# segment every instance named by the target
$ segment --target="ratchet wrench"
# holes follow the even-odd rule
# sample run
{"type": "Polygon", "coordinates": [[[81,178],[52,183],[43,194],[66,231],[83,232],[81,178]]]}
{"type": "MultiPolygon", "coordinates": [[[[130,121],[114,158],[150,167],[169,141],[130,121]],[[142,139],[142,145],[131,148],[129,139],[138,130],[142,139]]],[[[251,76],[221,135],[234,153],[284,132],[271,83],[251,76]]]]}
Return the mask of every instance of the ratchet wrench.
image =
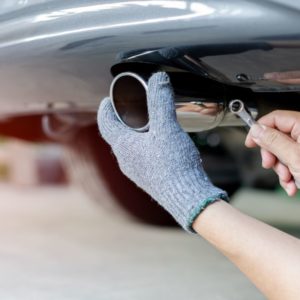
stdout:
{"type": "MultiPolygon", "coordinates": [[[[243,102],[244,101],[238,100],[240,99],[236,99],[229,102],[229,110],[234,114],[238,116],[246,123],[249,128],[257,122],[255,120],[248,111],[243,102]]],[[[294,179],[296,185],[299,190],[300,188],[300,182],[294,179]]]]}
{"type": "Polygon", "coordinates": [[[229,102],[229,110],[234,114],[238,116],[247,124],[249,128],[256,123],[255,119],[252,116],[248,111],[243,102],[244,101],[238,100],[240,99],[236,99],[229,102]]]}

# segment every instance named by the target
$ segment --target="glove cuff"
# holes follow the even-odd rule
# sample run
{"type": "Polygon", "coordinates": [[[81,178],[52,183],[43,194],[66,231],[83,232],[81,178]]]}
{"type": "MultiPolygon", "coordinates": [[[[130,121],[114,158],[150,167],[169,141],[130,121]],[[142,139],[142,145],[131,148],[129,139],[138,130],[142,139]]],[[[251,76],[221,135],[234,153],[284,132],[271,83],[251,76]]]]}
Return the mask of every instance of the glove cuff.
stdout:
{"type": "Polygon", "coordinates": [[[190,217],[187,221],[186,225],[184,227],[185,230],[192,233],[196,233],[193,228],[192,226],[195,220],[203,210],[211,204],[218,201],[224,200],[224,201],[228,202],[229,200],[228,196],[226,192],[222,192],[218,194],[208,198],[205,200],[200,201],[196,207],[195,206],[194,211],[191,212],[190,217]]]}
{"type": "Polygon", "coordinates": [[[166,190],[156,198],[161,198],[162,201],[159,201],[172,215],[179,224],[188,232],[195,233],[192,227],[193,222],[202,211],[208,206],[214,202],[221,200],[229,201],[227,193],[221,189],[215,187],[207,177],[197,171],[179,176],[172,180],[167,181],[174,184],[168,184],[166,190]]]}

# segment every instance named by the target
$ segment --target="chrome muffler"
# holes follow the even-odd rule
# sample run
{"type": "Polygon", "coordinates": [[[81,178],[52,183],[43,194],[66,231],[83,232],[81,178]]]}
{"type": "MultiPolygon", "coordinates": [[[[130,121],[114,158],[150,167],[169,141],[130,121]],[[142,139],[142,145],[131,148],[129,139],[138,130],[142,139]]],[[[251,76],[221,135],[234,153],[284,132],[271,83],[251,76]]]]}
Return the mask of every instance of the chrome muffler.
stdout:
{"type": "MultiPolygon", "coordinates": [[[[186,132],[199,132],[208,130],[220,126],[245,126],[245,123],[230,110],[227,103],[224,98],[216,97],[211,98],[207,97],[203,98],[195,93],[191,95],[190,91],[185,92],[182,87],[177,89],[171,80],[175,93],[175,105],[178,122],[186,132]],[[175,91],[180,90],[180,94],[175,91]]],[[[147,83],[150,75],[142,75],[130,72],[124,72],[116,76],[112,82],[110,88],[110,96],[116,114],[120,122],[139,132],[143,132],[149,130],[149,121],[147,105],[147,93],[148,87],[147,83]]],[[[254,119],[257,115],[257,109],[248,107],[249,112],[254,119]]]]}

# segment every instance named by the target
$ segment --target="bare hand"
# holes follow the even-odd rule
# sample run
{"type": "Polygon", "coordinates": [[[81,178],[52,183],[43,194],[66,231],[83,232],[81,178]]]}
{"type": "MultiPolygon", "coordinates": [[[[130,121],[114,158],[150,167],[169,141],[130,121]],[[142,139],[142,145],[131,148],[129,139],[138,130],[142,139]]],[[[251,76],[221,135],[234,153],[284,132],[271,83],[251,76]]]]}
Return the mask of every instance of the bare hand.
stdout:
{"type": "Polygon", "coordinates": [[[264,74],[264,79],[275,81],[283,84],[294,85],[300,84],[300,71],[290,71],[286,72],[278,72],[268,73],[264,74]]]}
{"type": "Polygon", "coordinates": [[[267,169],[272,168],[277,173],[281,185],[290,197],[296,194],[298,188],[300,188],[300,112],[290,111],[275,111],[263,117],[258,121],[258,125],[253,125],[246,139],[245,144],[248,147],[261,146],[262,166],[267,169]]]}

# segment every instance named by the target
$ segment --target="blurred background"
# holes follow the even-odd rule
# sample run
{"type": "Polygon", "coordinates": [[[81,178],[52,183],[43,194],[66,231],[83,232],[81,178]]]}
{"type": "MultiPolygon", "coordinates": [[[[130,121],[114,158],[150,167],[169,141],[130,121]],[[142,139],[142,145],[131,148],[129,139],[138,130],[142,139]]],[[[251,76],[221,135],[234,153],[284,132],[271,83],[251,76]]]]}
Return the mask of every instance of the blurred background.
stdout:
{"type": "Polygon", "coordinates": [[[66,184],[68,180],[63,164],[63,152],[62,147],[56,144],[47,143],[45,144],[39,144],[27,143],[19,140],[2,137],[0,140],[0,179],[2,184],[7,184],[26,187],[31,187],[39,185],[45,185],[66,184]]]}
{"type": "MultiPolygon", "coordinates": [[[[184,233],[161,208],[121,174],[109,147],[100,138],[95,128],[96,139],[91,139],[100,147],[91,147],[82,138],[73,140],[71,147],[54,143],[29,143],[15,139],[1,138],[0,155],[0,298],[5,299],[151,299],[200,299],[236,299],[265,299],[258,291],[231,263],[200,237],[184,233]],[[90,160],[87,149],[92,149],[104,165],[95,163],[96,159],[90,160]],[[100,172],[105,167],[106,172],[100,172]]],[[[245,150],[243,143],[246,130],[218,130],[191,136],[200,148],[206,167],[215,183],[224,185],[232,193],[231,203],[243,211],[300,238],[300,199],[287,197],[271,174],[261,169],[259,153],[256,149],[245,150]],[[243,149],[239,155],[231,155],[230,147],[243,149]],[[249,179],[240,181],[243,176],[249,179]],[[226,146],[228,139],[231,146],[226,146]]]]}

